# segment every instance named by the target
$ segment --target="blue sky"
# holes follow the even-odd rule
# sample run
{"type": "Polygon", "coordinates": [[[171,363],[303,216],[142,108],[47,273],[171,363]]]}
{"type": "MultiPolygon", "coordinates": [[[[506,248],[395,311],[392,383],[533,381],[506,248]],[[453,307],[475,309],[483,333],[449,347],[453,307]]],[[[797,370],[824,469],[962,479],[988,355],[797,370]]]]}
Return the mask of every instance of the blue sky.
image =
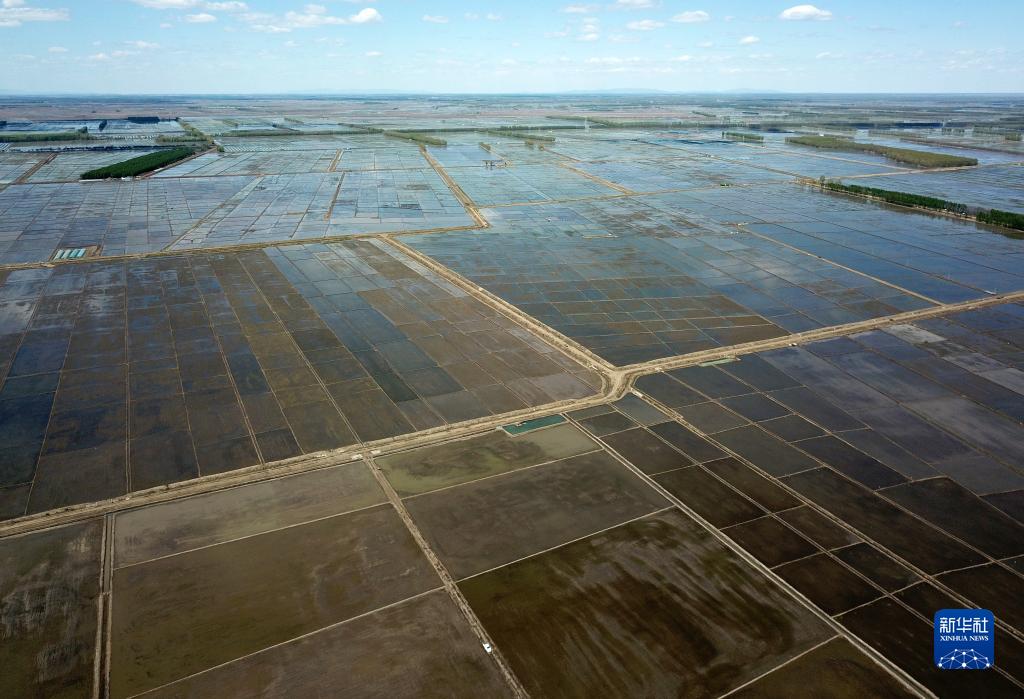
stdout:
{"type": "Polygon", "coordinates": [[[4,63],[1,91],[137,93],[227,93],[350,91],[373,89],[440,92],[542,92],[597,89],[648,88],[676,91],[759,89],[804,92],[1024,92],[1023,1],[987,0],[968,4],[944,0],[821,0],[817,5],[795,5],[785,1],[611,0],[604,2],[455,2],[451,0],[321,0],[314,4],[282,0],[0,0],[0,61],[4,63]]]}

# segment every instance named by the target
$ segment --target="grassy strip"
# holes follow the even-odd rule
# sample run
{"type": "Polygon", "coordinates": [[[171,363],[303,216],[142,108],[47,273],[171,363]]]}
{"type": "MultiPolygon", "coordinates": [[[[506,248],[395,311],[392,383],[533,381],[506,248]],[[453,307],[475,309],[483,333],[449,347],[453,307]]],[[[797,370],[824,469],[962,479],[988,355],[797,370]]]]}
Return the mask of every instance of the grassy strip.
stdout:
{"type": "Polygon", "coordinates": [[[486,133],[512,139],[517,139],[527,141],[548,142],[552,143],[556,142],[556,138],[552,136],[537,134],[533,134],[508,130],[502,129],[488,129],[483,132],[486,133]]]}
{"type": "Polygon", "coordinates": [[[724,139],[746,142],[764,143],[764,137],[760,135],[742,132],[730,131],[726,131],[721,134],[724,139]]]}
{"type": "Polygon", "coordinates": [[[223,134],[224,136],[237,137],[256,137],[279,136],[295,136],[296,132],[292,130],[275,129],[260,129],[236,130],[223,134]]]}
{"type": "Polygon", "coordinates": [[[447,146],[447,141],[439,138],[423,134],[392,131],[383,131],[383,136],[394,138],[401,139],[428,145],[441,146],[447,146]]]}
{"type": "Polygon", "coordinates": [[[160,144],[199,144],[208,142],[207,138],[190,134],[184,135],[161,135],[156,137],[155,143],[160,144]]]}
{"type": "Polygon", "coordinates": [[[16,143],[33,142],[65,141],[86,140],[90,139],[86,129],[81,129],[74,131],[50,132],[13,132],[0,134],[0,142],[16,143]]]}
{"type": "Polygon", "coordinates": [[[598,119],[590,118],[591,123],[612,128],[671,128],[687,126],[691,126],[693,123],[680,120],[664,119],[666,120],[626,120],[598,119]]]}
{"type": "MultiPolygon", "coordinates": [[[[964,216],[971,216],[971,208],[965,205],[937,198],[890,190],[844,184],[837,182],[824,182],[824,188],[833,191],[873,197],[894,204],[905,206],[946,212],[964,216]]],[[[973,215],[978,222],[997,225],[1017,230],[1024,230],[1024,215],[995,209],[981,209],[973,215]]]]}
{"type": "MultiPolygon", "coordinates": [[[[186,122],[186,121],[178,117],[177,121],[179,125],[186,132],[185,136],[197,142],[204,142],[211,145],[213,142],[211,137],[197,128],[186,122]]],[[[182,138],[182,136],[173,135],[167,138],[182,138]]],[[[156,142],[160,142],[159,137],[156,142]]]]}
{"type": "Polygon", "coordinates": [[[977,165],[977,159],[940,153],[936,153],[857,142],[851,139],[831,136],[809,136],[786,137],[786,143],[808,146],[821,149],[851,152],[868,152],[880,155],[895,161],[928,168],[951,167],[977,165]]]}
{"type": "Polygon", "coordinates": [[[172,149],[163,150],[141,156],[83,173],[80,177],[87,180],[127,177],[135,176],[152,171],[183,159],[194,154],[195,150],[186,146],[172,149]]]}
{"type": "Polygon", "coordinates": [[[242,130],[232,131],[222,134],[222,137],[288,137],[311,136],[323,136],[344,135],[348,136],[358,134],[369,133],[366,131],[354,131],[349,129],[339,130],[334,129],[312,130],[299,130],[282,127],[278,129],[264,129],[242,130]]]}

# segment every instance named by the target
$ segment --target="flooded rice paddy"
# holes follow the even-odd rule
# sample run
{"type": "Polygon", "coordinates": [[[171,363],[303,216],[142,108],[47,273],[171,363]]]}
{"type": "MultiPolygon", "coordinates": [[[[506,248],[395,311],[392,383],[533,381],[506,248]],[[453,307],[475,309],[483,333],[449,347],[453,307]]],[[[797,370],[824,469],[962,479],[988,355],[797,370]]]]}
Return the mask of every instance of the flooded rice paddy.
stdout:
{"type": "MultiPolygon", "coordinates": [[[[79,183],[78,170],[118,161],[115,152],[0,151],[0,523],[0,696],[92,696],[742,696],[819,695],[840,696],[1019,696],[1024,687],[1024,307],[1014,293],[1024,289],[1024,243],[989,227],[822,192],[807,182],[822,176],[1016,210],[1019,167],[995,156],[970,170],[916,173],[875,156],[808,152],[769,134],[764,146],[726,142],[710,131],[624,128],[550,130],[556,141],[529,141],[503,133],[437,131],[450,145],[425,147],[326,119],[190,119],[224,147],[134,180],[79,183]],[[994,670],[945,673],[931,664],[932,615],[940,608],[993,609],[999,636],[994,670]],[[99,259],[46,265],[59,248],[99,246],[99,259]]],[[[118,136],[154,143],[169,127],[128,124],[118,136]]],[[[428,133],[455,123],[425,118],[395,122],[428,133]]],[[[457,125],[483,129],[502,125],[482,116],[457,125]]]]}

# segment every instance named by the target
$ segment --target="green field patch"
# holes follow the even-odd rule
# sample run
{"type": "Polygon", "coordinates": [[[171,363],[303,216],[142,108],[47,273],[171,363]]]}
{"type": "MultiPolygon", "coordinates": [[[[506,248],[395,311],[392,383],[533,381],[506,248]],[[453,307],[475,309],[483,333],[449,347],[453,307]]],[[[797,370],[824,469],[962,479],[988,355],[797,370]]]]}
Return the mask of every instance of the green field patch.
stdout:
{"type": "Polygon", "coordinates": [[[135,176],[149,172],[184,159],[194,154],[194,149],[186,147],[177,148],[159,151],[100,168],[94,169],[81,174],[81,179],[103,179],[135,176]]]}

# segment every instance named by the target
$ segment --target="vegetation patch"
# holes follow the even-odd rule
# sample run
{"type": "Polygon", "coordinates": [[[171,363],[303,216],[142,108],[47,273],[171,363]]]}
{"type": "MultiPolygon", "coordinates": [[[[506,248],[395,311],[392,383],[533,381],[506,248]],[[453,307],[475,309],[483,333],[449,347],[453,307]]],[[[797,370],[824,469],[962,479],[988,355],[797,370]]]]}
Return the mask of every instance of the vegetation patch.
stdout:
{"type": "Polygon", "coordinates": [[[962,204],[947,201],[943,199],[890,190],[881,189],[856,185],[848,185],[832,181],[824,183],[824,187],[828,190],[855,194],[877,198],[890,203],[906,206],[944,211],[961,215],[968,215],[968,207],[962,204]]]}
{"type": "Polygon", "coordinates": [[[764,137],[758,134],[733,131],[726,131],[721,134],[724,139],[745,142],[764,143],[764,137]]]}
{"type": "Polygon", "coordinates": [[[157,169],[181,160],[194,154],[195,149],[187,147],[181,147],[172,149],[163,150],[141,156],[83,173],[80,179],[105,179],[137,176],[157,169]]]}
{"type": "Polygon", "coordinates": [[[447,141],[439,138],[423,134],[415,133],[410,133],[394,131],[382,131],[383,135],[387,137],[396,138],[411,141],[428,145],[441,146],[447,146],[447,141]]]}
{"type": "Polygon", "coordinates": [[[1017,230],[1024,231],[1024,215],[1017,213],[992,209],[988,210],[979,211],[976,217],[979,222],[997,225],[1017,230]]]}
{"type": "Polygon", "coordinates": [[[207,138],[202,136],[198,136],[191,134],[184,134],[182,135],[160,135],[155,138],[155,143],[160,144],[196,144],[209,142],[207,138]]]}
{"type": "MultiPolygon", "coordinates": [[[[905,206],[946,212],[964,216],[972,216],[971,208],[966,205],[932,197],[903,192],[853,185],[848,185],[832,181],[821,183],[826,190],[860,195],[879,199],[889,203],[905,206]]],[[[1024,215],[995,209],[981,209],[973,213],[973,217],[979,222],[1024,231],[1024,215]]]]}
{"type": "Polygon", "coordinates": [[[523,132],[519,132],[502,128],[503,129],[491,129],[485,130],[485,133],[501,136],[508,138],[528,141],[547,142],[552,143],[556,142],[556,137],[540,134],[534,134],[523,132]]]}
{"type": "MultiPolygon", "coordinates": [[[[191,140],[186,142],[203,142],[212,146],[213,141],[210,136],[178,117],[177,122],[186,133],[184,136],[169,136],[166,138],[182,138],[187,137],[191,140]]],[[[156,140],[159,144],[163,142],[168,143],[179,142],[177,141],[161,141],[159,136],[156,140]]]]}
{"type": "Polygon", "coordinates": [[[232,137],[261,137],[284,136],[292,136],[296,135],[296,131],[273,128],[271,129],[247,129],[231,131],[228,135],[232,137]]]}
{"type": "Polygon", "coordinates": [[[926,168],[955,167],[977,165],[977,159],[940,153],[936,153],[865,143],[858,143],[852,139],[833,136],[807,136],[786,137],[787,143],[812,147],[822,149],[849,152],[868,152],[880,155],[894,161],[926,168]]]}
{"type": "Polygon", "coordinates": [[[89,140],[87,127],[83,127],[74,131],[46,132],[15,132],[0,134],[0,141],[11,143],[62,141],[89,140]]]}

